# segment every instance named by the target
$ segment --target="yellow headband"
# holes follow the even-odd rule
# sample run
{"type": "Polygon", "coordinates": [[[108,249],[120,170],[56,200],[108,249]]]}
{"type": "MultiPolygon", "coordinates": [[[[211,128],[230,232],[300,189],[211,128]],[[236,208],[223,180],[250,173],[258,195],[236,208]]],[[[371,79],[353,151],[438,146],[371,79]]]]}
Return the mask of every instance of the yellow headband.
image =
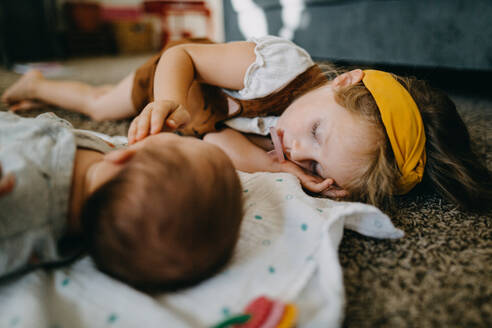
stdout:
{"type": "Polygon", "coordinates": [[[422,119],[416,103],[406,89],[390,74],[382,71],[372,70],[364,70],[363,83],[370,92],[375,100],[380,112],[382,120],[386,130],[401,176],[398,182],[397,194],[405,194],[411,190],[414,186],[422,180],[426,159],[425,144],[426,138],[422,119]]]}

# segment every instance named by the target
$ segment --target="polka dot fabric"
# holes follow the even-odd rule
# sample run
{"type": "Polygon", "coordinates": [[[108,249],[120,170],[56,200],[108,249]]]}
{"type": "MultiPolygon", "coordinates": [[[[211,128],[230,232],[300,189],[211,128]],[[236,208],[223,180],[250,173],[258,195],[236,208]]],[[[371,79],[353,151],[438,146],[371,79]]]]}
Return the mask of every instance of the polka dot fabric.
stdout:
{"type": "Polygon", "coordinates": [[[366,235],[378,238],[399,238],[404,234],[393,226],[389,218],[374,207],[358,203],[336,202],[328,199],[314,198],[304,193],[296,177],[288,174],[257,173],[251,174],[239,172],[242,184],[244,201],[244,219],[241,227],[240,238],[231,260],[219,273],[197,286],[176,292],[152,296],[139,292],[96,270],[90,258],[85,257],[62,269],[39,270],[4,285],[0,285],[0,327],[92,327],[209,327],[242,313],[250,301],[261,295],[282,303],[296,305],[295,313],[298,327],[338,327],[343,317],[344,292],[341,269],[338,259],[338,247],[345,227],[366,235]],[[314,291],[305,299],[307,285],[314,291]]]}

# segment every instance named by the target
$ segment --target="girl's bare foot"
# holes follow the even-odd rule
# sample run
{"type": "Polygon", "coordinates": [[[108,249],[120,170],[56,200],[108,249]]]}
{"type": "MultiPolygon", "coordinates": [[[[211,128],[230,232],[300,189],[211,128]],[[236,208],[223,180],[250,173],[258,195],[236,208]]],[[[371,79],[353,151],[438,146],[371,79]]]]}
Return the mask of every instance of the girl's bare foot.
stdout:
{"type": "Polygon", "coordinates": [[[26,73],[16,82],[6,90],[2,96],[1,100],[8,105],[12,105],[19,102],[32,99],[34,96],[34,91],[35,85],[44,78],[40,70],[31,70],[26,73]]]}
{"type": "Polygon", "coordinates": [[[22,100],[22,101],[9,105],[9,110],[10,110],[14,112],[19,111],[30,110],[44,107],[47,105],[43,103],[35,100],[22,100]]]}

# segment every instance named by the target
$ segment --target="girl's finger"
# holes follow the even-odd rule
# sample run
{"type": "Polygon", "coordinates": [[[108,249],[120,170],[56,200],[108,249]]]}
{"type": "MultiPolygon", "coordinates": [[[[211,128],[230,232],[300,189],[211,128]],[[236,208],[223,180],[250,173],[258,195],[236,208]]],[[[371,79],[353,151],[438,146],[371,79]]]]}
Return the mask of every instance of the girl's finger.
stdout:
{"type": "Polygon", "coordinates": [[[145,138],[145,137],[149,135],[150,125],[150,120],[152,109],[152,107],[150,103],[142,112],[139,116],[139,121],[138,119],[137,127],[136,140],[139,141],[145,138]]]}
{"type": "Polygon", "coordinates": [[[317,183],[316,187],[320,190],[315,192],[320,193],[323,191],[327,189],[334,184],[334,180],[330,178],[326,178],[328,179],[324,179],[322,182],[318,183],[317,183]]]}
{"type": "Polygon", "coordinates": [[[186,109],[181,106],[179,106],[168,118],[166,121],[166,125],[173,129],[178,129],[182,128],[189,122],[191,118],[189,113],[186,109]]]}
{"type": "Polygon", "coordinates": [[[138,120],[138,115],[131,123],[129,128],[128,135],[128,141],[129,145],[133,144],[136,140],[136,135],[138,120]]]}
{"type": "Polygon", "coordinates": [[[323,195],[327,196],[331,198],[343,198],[347,196],[348,196],[348,192],[346,190],[340,189],[328,189],[323,192],[323,195]]]}
{"type": "Polygon", "coordinates": [[[172,109],[172,108],[169,103],[161,103],[161,104],[154,106],[154,107],[151,114],[151,129],[150,133],[155,134],[161,132],[163,128],[166,118],[169,114],[169,113],[172,109]]]}
{"type": "Polygon", "coordinates": [[[311,192],[320,193],[327,189],[334,183],[333,179],[330,178],[319,181],[316,180],[311,177],[308,177],[307,181],[305,182],[304,187],[311,191],[311,192]]]}

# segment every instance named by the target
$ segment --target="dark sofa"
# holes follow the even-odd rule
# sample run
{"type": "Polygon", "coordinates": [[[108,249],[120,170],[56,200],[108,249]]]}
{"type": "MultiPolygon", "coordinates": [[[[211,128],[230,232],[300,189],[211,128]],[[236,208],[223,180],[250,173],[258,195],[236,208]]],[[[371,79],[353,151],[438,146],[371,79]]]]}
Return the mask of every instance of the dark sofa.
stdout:
{"type": "MultiPolygon", "coordinates": [[[[492,71],[492,0],[434,0],[430,1],[416,0],[283,0],[240,0],[233,4],[234,0],[224,0],[225,24],[226,41],[246,39],[246,33],[239,28],[238,19],[238,7],[242,9],[252,7],[246,2],[251,2],[265,13],[269,34],[278,35],[285,23],[282,19],[282,3],[301,4],[304,8],[299,25],[293,35],[293,41],[306,49],[315,59],[373,64],[385,64],[407,66],[447,68],[473,70],[492,71]]],[[[260,24],[261,22],[252,20],[251,24],[260,24]]],[[[262,15],[254,15],[259,20],[262,15]]]]}

